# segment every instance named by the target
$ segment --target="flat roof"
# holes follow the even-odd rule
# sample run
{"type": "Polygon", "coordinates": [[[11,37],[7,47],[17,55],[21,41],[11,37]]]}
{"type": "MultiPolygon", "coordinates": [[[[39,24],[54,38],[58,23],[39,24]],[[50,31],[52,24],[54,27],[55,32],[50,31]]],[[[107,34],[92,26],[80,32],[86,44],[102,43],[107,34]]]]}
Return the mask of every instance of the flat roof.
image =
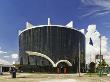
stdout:
{"type": "MultiPolygon", "coordinates": [[[[51,26],[64,27],[70,29],[72,29],[67,26],[61,25],[39,25],[37,26],[33,26],[29,28],[27,28],[19,32],[19,35],[27,30],[39,27],[50,26],[51,26]]],[[[73,29],[79,32],[84,35],[82,32],[74,28],[73,29]]]]}

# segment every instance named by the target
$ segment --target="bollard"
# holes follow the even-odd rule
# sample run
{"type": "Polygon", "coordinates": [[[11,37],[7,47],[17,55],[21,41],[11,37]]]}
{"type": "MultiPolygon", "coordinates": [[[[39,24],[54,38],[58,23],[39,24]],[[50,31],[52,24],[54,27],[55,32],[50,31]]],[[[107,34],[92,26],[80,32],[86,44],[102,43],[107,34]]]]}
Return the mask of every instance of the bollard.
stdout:
{"type": "Polygon", "coordinates": [[[57,69],[57,73],[59,74],[60,73],[60,69],[58,67],[57,69]]]}
{"type": "Polygon", "coordinates": [[[67,68],[64,68],[64,74],[68,73],[67,72],[67,68]]]}

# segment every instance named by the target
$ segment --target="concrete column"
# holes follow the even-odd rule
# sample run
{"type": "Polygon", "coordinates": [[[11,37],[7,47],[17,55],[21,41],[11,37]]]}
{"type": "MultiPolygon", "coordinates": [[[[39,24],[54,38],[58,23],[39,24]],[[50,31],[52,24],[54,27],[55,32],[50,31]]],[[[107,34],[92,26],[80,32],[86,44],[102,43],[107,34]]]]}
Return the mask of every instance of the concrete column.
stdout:
{"type": "Polygon", "coordinates": [[[4,74],[2,72],[2,66],[0,66],[0,75],[4,74]]]}

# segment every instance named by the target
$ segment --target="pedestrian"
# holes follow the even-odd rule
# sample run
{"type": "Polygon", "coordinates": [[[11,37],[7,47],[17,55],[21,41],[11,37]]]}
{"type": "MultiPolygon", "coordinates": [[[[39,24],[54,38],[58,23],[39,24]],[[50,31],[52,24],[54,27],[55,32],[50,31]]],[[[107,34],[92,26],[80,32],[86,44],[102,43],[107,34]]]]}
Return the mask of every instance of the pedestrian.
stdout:
{"type": "Polygon", "coordinates": [[[16,68],[15,67],[11,67],[10,74],[11,72],[12,78],[16,78],[16,68]]]}

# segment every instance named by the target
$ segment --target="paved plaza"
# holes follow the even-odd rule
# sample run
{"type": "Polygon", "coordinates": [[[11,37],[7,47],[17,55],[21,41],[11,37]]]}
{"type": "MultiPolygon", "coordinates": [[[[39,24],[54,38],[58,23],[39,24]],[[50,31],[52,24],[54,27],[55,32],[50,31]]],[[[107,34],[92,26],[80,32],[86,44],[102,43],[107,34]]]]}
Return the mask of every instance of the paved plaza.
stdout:
{"type": "Polygon", "coordinates": [[[100,77],[98,75],[94,75],[90,76],[90,75],[81,74],[81,77],[78,77],[78,74],[48,74],[34,73],[17,73],[17,77],[15,78],[11,78],[11,77],[10,73],[5,73],[2,75],[0,75],[0,82],[110,82],[110,76],[106,76],[100,77]]]}

